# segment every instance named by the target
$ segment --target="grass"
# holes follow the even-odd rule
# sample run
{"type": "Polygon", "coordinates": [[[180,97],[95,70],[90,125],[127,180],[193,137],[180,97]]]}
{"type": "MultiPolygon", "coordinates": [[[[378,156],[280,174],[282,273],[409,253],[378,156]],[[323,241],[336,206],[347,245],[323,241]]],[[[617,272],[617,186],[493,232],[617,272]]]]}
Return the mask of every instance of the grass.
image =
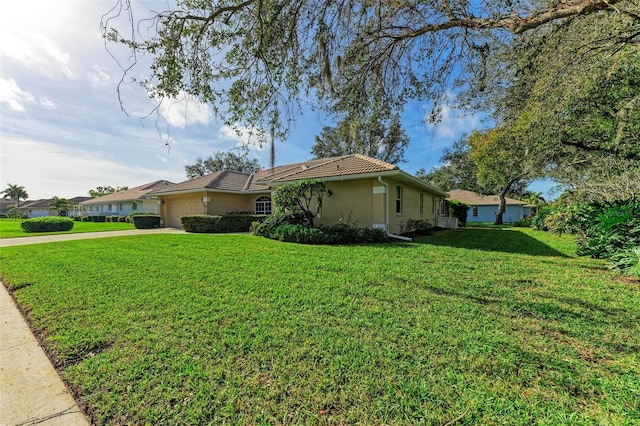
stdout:
{"type": "Polygon", "coordinates": [[[293,245],[246,235],[148,235],[2,248],[0,272],[66,380],[95,424],[386,424],[390,425],[441,424],[593,424],[628,425],[640,423],[640,286],[605,269],[601,261],[574,257],[573,239],[513,228],[446,231],[406,244],[331,247],[293,245]]]}
{"type": "Polygon", "coordinates": [[[0,238],[9,238],[26,237],[46,235],[80,233],[125,230],[134,229],[134,225],[130,223],[110,222],[97,223],[91,222],[84,222],[74,221],[74,228],[68,231],[28,233],[24,232],[20,226],[21,220],[8,219],[4,218],[0,220],[0,238]]]}

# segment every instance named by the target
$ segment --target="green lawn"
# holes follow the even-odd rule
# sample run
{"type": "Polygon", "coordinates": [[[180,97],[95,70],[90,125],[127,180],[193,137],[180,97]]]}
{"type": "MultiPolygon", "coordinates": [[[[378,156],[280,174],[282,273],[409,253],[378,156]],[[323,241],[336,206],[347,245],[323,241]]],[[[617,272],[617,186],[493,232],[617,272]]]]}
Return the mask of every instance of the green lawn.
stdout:
{"type": "Polygon", "coordinates": [[[11,238],[37,236],[43,235],[64,234],[94,232],[124,230],[128,230],[135,229],[133,224],[129,223],[111,222],[98,223],[88,222],[82,222],[74,221],[74,227],[70,231],[56,232],[50,232],[28,233],[24,232],[20,226],[21,220],[8,219],[4,218],[0,220],[0,238],[11,238]]]}
{"type": "Polygon", "coordinates": [[[442,232],[414,243],[361,246],[307,246],[282,243],[248,235],[148,235],[2,248],[0,272],[55,360],[59,370],[95,424],[309,424],[435,425],[452,424],[557,425],[640,424],[640,284],[609,272],[600,261],[574,257],[572,239],[524,229],[473,229],[442,232]]]}

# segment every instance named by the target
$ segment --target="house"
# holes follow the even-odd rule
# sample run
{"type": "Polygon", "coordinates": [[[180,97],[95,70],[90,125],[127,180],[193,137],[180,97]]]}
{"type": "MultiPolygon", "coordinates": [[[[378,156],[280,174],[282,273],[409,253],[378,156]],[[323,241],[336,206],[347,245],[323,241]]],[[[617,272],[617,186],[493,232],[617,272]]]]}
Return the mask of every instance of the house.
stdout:
{"type": "Polygon", "coordinates": [[[16,200],[8,198],[0,198],[0,214],[7,214],[9,207],[14,206],[17,204],[16,200]]]}
{"type": "Polygon", "coordinates": [[[350,221],[362,227],[382,228],[391,233],[402,233],[409,219],[423,219],[435,224],[440,212],[441,202],[448,194],[401,170],[397,166],[358,154],[348,155],[279,166],[253,174],[225,171],[221,171],[155,191],[151,195],[160,201],[160,211],[166,226],[181,227],[180,216],[202,214],[220,215],[232,212],[249,212],[259,214],[270,214],[272,209],[271,194],[279,185],[304,179],[323,179],[328,189],[323,199],[322,210],[315,223],[321,225],[333,224],[341,220],[350,221]]]}
{"type": "MultiPolygon", "coordinates": [[[[450,198],[461,201],[471,206],[468,212],[467,222],[494,222],[496,213],[499,206],[499,195],[483,195],[470,191],[457,189],[449,192],[450,198]]],[[[505,211],[503,215],[503,223],[512,223],[525,217],[531,214],[531,210],[534,206],[522,201],[507,197],[506,202],[505,211]]]]}
{"type": "MultiPolygon", "coordinates": [[[[25,201],[20,204],[20,210],[24,211],[27,218],[47,216],[58,216],[58,212],[50,207],[53,200],[51,199],[40,199],[38,200],[29,200],[25,201]]],[[[75,208],[83,201],[90,199],[90,197],[84,197],[80,196],[67,199],[69,208],[65,216],[72,217],[78,214],[78,209],[75,208]]]]}
{"type": "Polygon", "coordinates": [[[158,213],[158,199],[153,199],[148,195],[153,191],[170,187],[175,184],[165,180],[159,180],[121,191],[117,191],[113,193],[98,197],[88,199],[78,204],[83,208],[81,214],[85,216],[106,216],[115,215],[126,216],[132,213],[140,212],[143,213],[158,213]]]}

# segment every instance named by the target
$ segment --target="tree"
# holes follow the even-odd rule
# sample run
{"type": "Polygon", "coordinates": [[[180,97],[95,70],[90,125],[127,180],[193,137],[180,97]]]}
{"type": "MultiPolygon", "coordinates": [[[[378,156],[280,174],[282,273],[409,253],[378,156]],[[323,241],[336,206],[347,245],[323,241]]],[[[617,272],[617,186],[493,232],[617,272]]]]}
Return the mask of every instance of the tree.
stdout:
{"type": "MultiPolygon", "coordinates": [[[[546,41],[569,26],[589,27],[606,42],[586,45],[587,54],[603,56],[625,46],[637,47],[640,38],[638,6],[636,0],[580,0],[523,2],[509,0],[487,1],[442,0],[412,1],[358,0],[337,3],[329,0],[223,0],[215,2],[179,1],[175,9],[158,13],[143,25],[137,26],[131,0],[117,0],[116,6],[102,20],[102,31],[106,41],[127,45],[136,55],[150,54],[152,61],[148,77],[140,81],[150,95],[159,99],[192,96],[211,105],[224,122],[236,127],[246,125],[262,130],[258,137],[261,141],[285,137],[288,123],[300,105],[316,95],[320,106],[332,107],[341,102],[340,112],[359,108],[358,102],[370,102],[370,93],[378,93],[381,100],[399,108],[409,99],[429,100],[435,103],[434,118],[447,91],[466,90],[470,99],[482,97],[489,88],[507,86],[514,78],[504,78],[506,67],[515,72],[503,56],[514,43],[522,39],[521,50],[536,51],[535,46],[528,48],[529,34],[534,32],[539,46],[547,47],[546,41]],[[130,21],[130,35],[124,35],[117,30],[119,16],[130,21]]],[[[541,98],[557,91],[555,84],[536,85],[541,98]]],[[[575,61],[575,55],[567,54],[557,60],[557,71],[575,61]]],[[[126,74],[134,68],[135,63],[121,64],[126,74]]],[[[574,53],[580,55],[582,46],[574,46],[574,53]]]]}
{"type": "Polygon", "coordinates": [[[315,158],[326,158],[351,154],[361,154],[393,164],[405,161],[404,156],[409,140],[401,124],[398,116],[394,115],[390,119],[384,120],[373,114],[366,117],[348,117],[343,120],[335,127],[324,127],[320,135],[317,135],[311,151],[315,158]]]}
{"type": "Polygon", "coordinates": [[[58,216],[66,216],[70,207],[70,205],[67,199],[56,196],[54,196],[51,200],[49,204],[49,209],[57,212],[58,216]]]}
{"type": "Polygon", "coordinates": [[[275,204],[277,213],[292,215],[301,214],[304,220],[303,224],[310,227],[314,227],[314,220],[321,210],[323,197],[326,190],[326,185],[324,181],[316,179],[307,179],[284,184],[277,188],[273,193],[273,200],[275,204]],[[314,201],[316,206],[315,212],[312,208],[314,201]]]}
{"type": "MultiPolygon", "coordinates": [[[[458,140],[450,147],[445,148],[440,160],[442,165],[432,168],[430,172],[426,173],[423,169],[417,171],[416,176],[445,191],[450,191],[456,189],[462,189],[475,192],[481,194],[494,194],[496,190],[494,186],[481,184],[478,178],[478,167],[470,155],[469,137],[463,137],[458,140]]],[[[524,180],[517,180],[512,184],[507,193],[507,195],[517,198],[521,196],[525,191],[529,183],[524,180]]]]}
{"type": "Polygon", "coordinates": [[[526,138],[521,139],[517,129],[501,127],[485,132],[474,132],[467,141],[470,147],[470,157],[476,164],[479,183],[484,186],[493,188],[498,195],[500,200],[498,209],[495,215],[495,224],[503,224],[502,216],[506,209],[506,195],[514,184],[519,182],[526,187],[534,179],[545,174],[543,167],[547,163],[543,153],[536,151],[535,146],[528,145],[526,138]]]}
{"type": "Polygon", "coordinates": [[[255,158],[249,159],[249,150],[245,148],[237,152],[231,151],[218,151],[205,159],[198,158],[195,164],[185,166],[185,171],[189,180],[222,170],[228,170],[250,174],[254,173],[260,169],[259,159],[255,158]]]}
{"type": "Polygon", "coordinates": [[[100,186],[95,189],[89,190],[88,194],[89,192],[90,197],[94,198],[110,194],[115,192],[127,190],[129,188],[126,186],[114,188],[110,186],[100,186]]]}
{"type": "Polygon", "coordinates": [[[17,201],[16,207],[19,207],[20,201],[21,199],[25,200],[29,197],[24,187],[16,184],[8,184],[6,189],[1,192],[1,193],[5,194],[3,198],[9,198],[17,201]]]}

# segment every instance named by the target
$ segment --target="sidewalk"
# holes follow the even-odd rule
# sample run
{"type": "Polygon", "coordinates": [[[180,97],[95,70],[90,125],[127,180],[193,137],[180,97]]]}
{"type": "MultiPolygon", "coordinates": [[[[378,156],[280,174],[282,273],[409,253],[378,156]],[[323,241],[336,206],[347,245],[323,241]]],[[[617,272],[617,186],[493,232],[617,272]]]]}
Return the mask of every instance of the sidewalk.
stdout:
{"type": "MultiPolygon", "coordinates": [[[[29,426],[33,425],[56,426],[89,426],[88,422],[35,338],[5,286],[0,281],[0,426],[29,426]]],[[[183,229],[162,228],[146,230],[132,230],[39,236],[8,239],[0,239],[0,247],[94,238],[102,238],[132,235],[163,233],[184,233],[183,229]]]]}
{"type": "Polygon", "coordinates": [[[154,229],[141,229],[114,231],[82,233],[49,235],[0,239],[0,247],[5,247],[21,245],[35,244],[62,241],[103,238],[112,237],[133,235],[150,234],[185,233],[184,229],[178,228],[158,228],[154,229]]]}
{"type": "Polygon", "coordinates": [[[78,407],[24,320],[14,301],[5,288],[4,283],[0,283],[0,425],[5,426],[29,425],[62,426],[86,426],[90,424],[78,407]]]}

